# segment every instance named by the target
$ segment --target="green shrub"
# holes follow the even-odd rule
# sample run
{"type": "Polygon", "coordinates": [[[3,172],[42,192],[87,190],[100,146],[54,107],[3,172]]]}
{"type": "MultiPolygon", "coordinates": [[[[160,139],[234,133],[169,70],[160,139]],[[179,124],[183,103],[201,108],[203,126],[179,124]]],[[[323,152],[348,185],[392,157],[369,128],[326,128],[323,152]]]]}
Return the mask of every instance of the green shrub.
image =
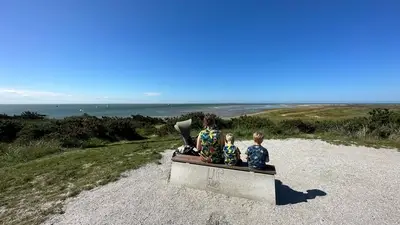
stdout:
{"type": "Polygon", "coordinates": [[[357,135],[360,131],[364,130],[366,131],[368,124],[368,120],[365,118],[352,118],[354,119],[349,119],[341,121],[341,123],[342,129],[345,135],[352,136],[357,136],[357,135]]]}
{"type": "Polygon", "coordinates": [[[223,119],[219,117],[216,117],[216,126],[221,129],[232,129],[233,127],[233,121],[231,120],[223,119]]]}
{"type": "Polygon", "coordinates": [[[139,135],[136,131],[136,126],[134,122],[128,119],[124,118],[113,118],[111,119],[107,119],[105,122],[104,126],[106,127],[107,133],[106,133],[109,139],[113,141],[126,140],[140,140],[144,139],[143,137],[139,135]]]}
{"type": "Polygon", "coordinates": [[[57,131],[57,126],[54,122],[50,121],[44,121],[40,123],[26,123],[23,127],[18,134],[18,139],[23,141],[27,141],[38,140],[52,133],[57,131]]]}
{"type": "Polygon", "coordinates": [[[165,124],[165,120],[164,120],[161,118],[156,118],[147,116],[139,115],[132,115],[131,118],[134,122],[135,121],[142,123],[144,125],[154,125],[165,124]]]}
{"type": "Polygon", "coordinates": [[[23,128],[23,124],[20,121],[8,119],[2,120],[4,119],[0,120],[0,141],[5,142],[10,142],[14,141],[17,137],[18,132],[23,128]]]}
{"type": "Polygon", "coordinates": [[[380,126],[375,129],[371,131],[372,136],[382,139],[386,139],[391,135],[393,131],[390,127],[391,126],[385,125],[384,126],[380,126]]]}
{"type": "Polygon", "coordinates": [[[333,132],[338,130],[340,126],[341,126],[339,121],[323,120],[321,121],[315,121],[314,124],[316,128],[316,132],[322,133],[333,132]]]}
{"type": "Polygon", "coordinates": [[[285,120],[281,121],[278,123],[278,127],[284,135],[285,134],[292,134],[305,133],[310,134],[315,132],[316,130],[316,126],[311,122],[305,122],[301,120],[297,119],[295,120],[285,120]]]}
{"type": "Polygon", "coordinates": [[[0,114],[0,120],[3,119],[10,119],[13,117],[6,114],[2,113],[4,114],[0,114]]]}
{"type": "Polygon", "coordinates": [[[57,132],[59,136],[67,136],[71,138],[71,139],[76,138],[80,140],[86,140],[94,136],[97,132],[98,127],[101,123],[96,122],[97,118],[93,118],[84,116],[80,117],[68,117],[62,120],[58,121],[58,128],[57,132]]]}
{"type": "Polygon", "coordinates": [[[19,117],[23,119],[30,120],[40,120],[45,118],[47,116],[37,113],[38,112],[25,111],[24,113],[23,111],[19,117]]]}

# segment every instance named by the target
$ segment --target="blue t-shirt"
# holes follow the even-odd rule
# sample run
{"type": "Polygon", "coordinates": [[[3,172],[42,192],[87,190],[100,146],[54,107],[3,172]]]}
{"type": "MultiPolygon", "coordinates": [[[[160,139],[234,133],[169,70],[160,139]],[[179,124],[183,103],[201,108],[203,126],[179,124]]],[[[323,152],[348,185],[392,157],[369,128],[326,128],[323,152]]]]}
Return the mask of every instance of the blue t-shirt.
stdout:
{"type": "Polygon", "coordinates": [[[269,161],[269,154],[267,149],[262,146],[258,145],[253,145],[247,148],[246,154],[248,155],[248,166],[255,169],[264,169],[265,167],[265,163],[269,161]]]}

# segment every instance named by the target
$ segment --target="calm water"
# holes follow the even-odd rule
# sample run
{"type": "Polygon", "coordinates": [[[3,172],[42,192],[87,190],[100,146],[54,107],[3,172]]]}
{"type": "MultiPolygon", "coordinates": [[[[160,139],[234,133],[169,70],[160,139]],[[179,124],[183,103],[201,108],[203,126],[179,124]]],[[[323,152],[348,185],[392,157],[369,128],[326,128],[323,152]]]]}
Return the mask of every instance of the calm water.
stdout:
{"type": "Polygon", "coordinates": [[[222,117],[226,117],[237,116],[245,114],[260,112],[266,109],[288,107],[284,105],[272,104],[169,104],[108,104],[63,104],[59,105],[0,105],[0,114],[4,113],[9,115],[20,114],[24,111],[31,111],[46,115],[52,118],[62,118],[68,116],[82,115],[84,112],[94,116],[119,116],[123,117],[138,114],[155,117],[159,117],[178,116],[187,113],[201,111],[207,113],[214,113],[222,117]]]}

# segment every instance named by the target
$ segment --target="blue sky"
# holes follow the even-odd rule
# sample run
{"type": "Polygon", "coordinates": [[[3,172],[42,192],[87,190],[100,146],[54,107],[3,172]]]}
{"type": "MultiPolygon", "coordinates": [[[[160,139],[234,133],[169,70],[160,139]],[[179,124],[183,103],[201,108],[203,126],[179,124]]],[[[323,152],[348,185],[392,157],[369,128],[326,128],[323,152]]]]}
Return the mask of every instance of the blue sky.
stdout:
{"type": "Polygon", "coordinates": [[[111,1],[97,0],[37,0],[33,1],[17,0],[0,0],[0,103],[76,103],[99,102],[110,103],[121,102],[125,103],[248,102],[400,102],[400,2],[384,0],[365,1],[269,0],[260,1],[212,0],[142,0],[111,1]]]}

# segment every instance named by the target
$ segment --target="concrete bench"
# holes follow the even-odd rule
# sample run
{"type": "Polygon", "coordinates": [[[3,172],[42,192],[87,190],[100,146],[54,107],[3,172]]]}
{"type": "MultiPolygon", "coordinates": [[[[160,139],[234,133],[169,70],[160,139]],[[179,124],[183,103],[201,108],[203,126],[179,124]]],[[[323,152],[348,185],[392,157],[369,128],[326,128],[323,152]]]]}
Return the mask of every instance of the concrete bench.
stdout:
{"type": "Polygon", "coordinates": [[[175,155],[172,159],[171,173],[169,182],[174,185],[184,186],[197,189],[208,190],[224,194],[230,196],[240,197],[255,200],[276,204],[275,189],[275,177],[276,171],[274,165],[267,165],[266,170],[257,170],[249,169],[247,163],[244,162],[241,166],[229,166],[222,164],[214,164],[202,162],[198,156],[184,155],[175,155]]]}

